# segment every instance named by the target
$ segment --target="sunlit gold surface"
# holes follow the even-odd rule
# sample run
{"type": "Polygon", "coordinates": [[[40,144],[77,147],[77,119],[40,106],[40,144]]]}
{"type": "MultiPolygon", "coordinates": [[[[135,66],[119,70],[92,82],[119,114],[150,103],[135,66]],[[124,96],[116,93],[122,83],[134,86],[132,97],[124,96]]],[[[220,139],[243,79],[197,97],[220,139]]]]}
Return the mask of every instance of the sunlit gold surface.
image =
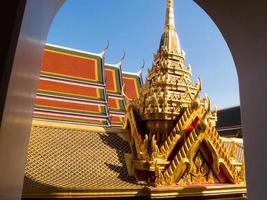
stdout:
{"type": "Polygon", "coordinates": [[[211,184],[226,183],[237,184],[244,183],[244,160],[237,160],[237,144],[233,141],[228,149],[216,130],[215,126],[217,118],[217,109],[210,110],[210,101],[208,97],[203,98],[200,96],[201,88],[201,80],[193,83],[191,75],[191,67],[185,67],[184,62],[185,57],[183,51],[181,51],[178,37],[175,31],[173,3],[173,0],[167,0],[167,4],[165,24],[165,30],[162,36],[159,49],[155,56],[151,70],[149,70],[148,76],[145,84],[141,90],[139,99],[133,101],[129,101],[126,110],[126,119],[124,128],[129,130],[130,134],[130,143],[132,151],[131,161],[132,165],[131,171],[139,182],[154,186],[169,185],[176,185],[183,186],[195,184],[211,184]]]}

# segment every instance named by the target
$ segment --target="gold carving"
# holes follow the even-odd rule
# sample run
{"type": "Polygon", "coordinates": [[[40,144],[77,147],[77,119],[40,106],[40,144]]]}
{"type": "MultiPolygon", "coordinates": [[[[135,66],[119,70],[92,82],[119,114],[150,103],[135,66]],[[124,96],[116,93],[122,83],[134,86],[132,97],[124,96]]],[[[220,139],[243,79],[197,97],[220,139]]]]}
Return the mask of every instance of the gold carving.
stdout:
{"type": "Polygon", "coordinates": [[[153,134],[151,143],[152,149],[152,155],[151,156],[152,160],[154,160],[158,158],[159,156],[159,150],[156,139],[155,138],[155,134],[154,136],[153,134]]]}
{"type": "Polygon", "coordinates": [[[233,162],[236,158],[236,146],[233,144],[229,154],[215,127],[217,117],[217,109],[210,110],[210,100],[208,96],[201,98],[200,94],[202,87],[200,79],[195,83],[192,82],[191,66],[186,67],[184,63],[185,56],[183,52],[180,48],[179,40],[175,28],[173,10],[173,1],[168,0],[167,6],[165,26],[165,31],[162,36],[159,50],[155,55],[151,69],[149,70],[147,80],[140,92],[140,97],[136,100],[127,102],[125,128],[129,129],[131,142],[135,175],[138,179],[153,185],[170,185],[177,184],[181,186],[192,184],[235,183],[243,182],[244,178],[244,165],[241,169],[237,169],[233,162]]]}

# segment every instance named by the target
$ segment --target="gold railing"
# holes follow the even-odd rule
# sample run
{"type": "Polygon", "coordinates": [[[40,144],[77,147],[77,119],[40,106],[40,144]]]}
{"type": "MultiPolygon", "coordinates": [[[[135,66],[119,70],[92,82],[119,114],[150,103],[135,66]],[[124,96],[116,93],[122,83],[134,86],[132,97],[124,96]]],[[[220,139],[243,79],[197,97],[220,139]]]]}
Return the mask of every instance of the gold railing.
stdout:
{"type": "MultiPolygon", "coordinates": [[[[209,133],[205,139],[206,142],[210,143],[212,147],[216,150],[218,159],[218,166],[215,168],[219,168],[219,165],[222,164],[227,168],[228,174],[226,174],[231,181],[232,182],[236,183],[237,173],[236,168],[231,163],[230,158],[227,152],[228,152],[226,148],[224,143],[220,137],[214,126],[211,125],[211,123],[209,123],[209,133]]],[[[215,169],[219,171],[221,169],[215,169]]]]}
{"type": "Polygon", "coordinates": [[[131,105],[129,105],[129,107],[127,109],[127,116],[130,123],[130,127],[131,131],[130,130],[131,135],[131,139],[135,140],[134,141],[134,144],[136,152],[137,155],[136,155],[138,159],[145,159],[147,157],[146,153],[147,152],[143,150],[144,146],[144,142],[142,138],[142,137],[139,136],[138,131],[138,130],[134,114],[133,110],[131,105]]]}

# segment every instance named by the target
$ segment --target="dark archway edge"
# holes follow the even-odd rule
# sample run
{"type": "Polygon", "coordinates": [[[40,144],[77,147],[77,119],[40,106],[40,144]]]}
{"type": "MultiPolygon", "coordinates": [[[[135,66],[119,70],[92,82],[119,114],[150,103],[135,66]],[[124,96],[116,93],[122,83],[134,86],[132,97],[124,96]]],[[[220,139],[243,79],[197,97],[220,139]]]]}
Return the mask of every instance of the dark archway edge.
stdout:
{"type": "Polygon", "coordinates": [[[262,0],[257,0],[253,1],[247,0],[234,0],[230,1],[220,0],[194,0],[198,5],[203,8],[215,23],[221,32],[229,47],[236,65],[239,81],[241,108],[241,116],[245,149],[246,169],[248,193],[249,200],[266,199],[266,185],[267,175],[266,171],[267,157],[264,152],[267,152],[267,144],[266,146],[267,136],[265,125],[267,121],[267,61],[266,57],[267,37],[267,2],[262,0]]]}

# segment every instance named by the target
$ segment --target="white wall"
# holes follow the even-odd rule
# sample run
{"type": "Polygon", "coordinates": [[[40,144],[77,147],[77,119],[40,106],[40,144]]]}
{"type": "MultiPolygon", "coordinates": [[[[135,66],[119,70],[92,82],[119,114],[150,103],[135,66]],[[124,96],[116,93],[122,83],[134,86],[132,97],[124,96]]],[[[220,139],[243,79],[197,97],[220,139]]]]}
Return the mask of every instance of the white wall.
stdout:
{"type": "Polygon", "coordinates": [[[4,66],[11,69],[11,73],[8,85],[4,85],[7,87],[7,92],[5,102],[0,102],[5,104],[4,107],[3,113],[0,113],[2,117],[0,129],[0,200],[17,200],[21,198],[21,195],[23,183],[27,149],[31,125],[35,94],[40,71],[41,62],[43,54],[44,43],[46,40],[47,33],[52,19],[58,9],[63,2],[63,0],[27,0],[19,36],[16,46],[16,50],[14,59],[10,66],[4,66]]]}

